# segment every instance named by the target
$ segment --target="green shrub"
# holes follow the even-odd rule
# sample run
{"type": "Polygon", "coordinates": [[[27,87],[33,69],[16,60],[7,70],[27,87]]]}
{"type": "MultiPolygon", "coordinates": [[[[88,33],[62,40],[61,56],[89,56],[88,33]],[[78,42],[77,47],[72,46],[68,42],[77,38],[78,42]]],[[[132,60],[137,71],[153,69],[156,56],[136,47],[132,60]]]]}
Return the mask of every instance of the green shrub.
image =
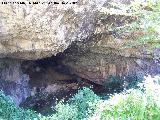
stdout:
{"type": "Polygon", "coordinates": [[[30,110],[25,110],[18,107],[14,104],[14,103],[9,97],[5,96],[3,92],[1,90],[0,92],[0,118],[3,120],[3,119],[6,120],[31,120],[36,119],[34,120],[38,119],[38,115],[34,112],[30,110]]]}
{"type": "Polygon", "coordinates": [[[103,101],[99,102],[97,106],[97,110],[95,114],[98,113],[100,117],[99,118],[99,119],[104,120],[160,120],[160,99],[159,101],[160,95],[160,87],[159,80],[160,82],[160,77],[156,77],[152,78],[149,76],[148,78],[147,76],[144,82],[139,84],[139,89],[132,89],[122,93],[110,96],[110,99],[103,101]]]}
{"type": "Polygon", "coordinates": [[[140,92],[136,91],[133,90],[130,94],[126,95],[122,94],[123,95],[116,95],[112,97],[114,98],[110,98],[110,104],[109,104],[105,106],[105,110],[101,113],[103,113],[102,115],[102,119],[104,120],[115,119],[119,120],[117,119],[123,119],[121,120],[127,119],[125,120],[130,119],[135,120],[139,119],[140,120],[143,118],[143,114],[144,110],[145,102],[143,102],[143,98],[144,99],[140,92]],[[117,98],[117,102],[116,100],[117,98]]]}
{"type": "Polygon", "coordinates": [[[112,94],[108,100],[103,100],[95,94],[92,90],[88,88],[84,88],[80,90],[71,98],[65,104],[63,100],[57,104],[55,108],[56,111],[54,115],[49,116],[45,116],[39,115],[34,112],[30,110],[25,110],[16,106],[11,100],[10,98],[5,96],[2,91],[1,93],[0,91],[0,119],[5,120],[160,120],[160,86],[160,77],[157,76],[153,78],[149,76],[145,78],[145,80],[141,83],[139,83],[137,88],[135,89],[131,89],[118,94],[112,94]]]}
{"type": "Polygon", "coordinates": [[[84,87],[81,91],[80,89],[77,94],[72,97],[69,101],[70,104],[76,106],[78,110],[77,119],[80,120],[87,117],[92,114],[95,111],[96,107],[96,103],[100,100],[100,96],[99,98],[91,89],[85,87],[85,89],[84,87]]]}
{"type": "Polygon", "coordinates": [[[78,111],[76,107],[76,106],[68,104],[69,103],[65,104],[61,101],[61,102],[57,104],[55,110],[56,108],[57,113],[54,114],[48,117],[47,118],[47,119],[56,120],[77,120],[77,117],[76,119],[78,112],[78,111]]]}
{"type": "Polygon", "coordinates": [[[64,104],[62,101],[56,105],[56,112],[57,110],[56,114],[52,115],[50,119],[57,120],[82,120],[88,117],[93,114],[96,108],[96,104],[100,98],[95,94],[94,93],[91,89],[87,88],[83,88],[83,89],[78,91],[78,93],[73,96],[68,102],[67,104],[64,104]]]}
{"type": "Polygon", "coordinates": [[[86,118],[94,112],[96,108],[96,104],[99,99],[100,99],[91,89],[87,88],[83,88],[83,89],[78,91],[78,93],[73,96],[67,103],[65,103],[62,101],[57,104],[55,108],[56,112],[56,113],[50,116],[46,116],[38,115],[32,111],[30,110],[25,110],[18,107],[12,102],[10,98],[4,95],[2,91],[0,93],[0,118],[6,120],[4,119],[11,120],[38,120],[36,119],[45,120],[81,120],[86,118]]]}

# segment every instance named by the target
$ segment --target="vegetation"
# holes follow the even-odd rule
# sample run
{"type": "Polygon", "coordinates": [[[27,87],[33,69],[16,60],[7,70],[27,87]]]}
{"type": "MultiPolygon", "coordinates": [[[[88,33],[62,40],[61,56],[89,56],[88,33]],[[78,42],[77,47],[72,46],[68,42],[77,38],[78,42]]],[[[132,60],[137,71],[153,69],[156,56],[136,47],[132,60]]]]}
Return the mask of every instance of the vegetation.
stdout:
{"type": "Polygon", "coordinates": [[[160,99],[159,101],[160,95],[160,77],[156,76],[157,77],[151,78],[149,75],[143,82],[138,84],[137,89],[130,89],[126,91],[124,91],[118,94],[112,94],[108,100],[103,100],[95,94],[92,90],[88,88],[84,88],[81,90],[71,98],[69,100],[67,103],[62,102],[64,101],[59,102],[55,108],[56,112],[56,113],[50,116],[43,116],[34,112],[30,110],[25,110],[16,106],[10,99],[3,94],[3,92],[0,92],[0,118],[3,120],[121,120],[159,120],[160,118],[160,99]]]}
{"type": "Polygon", "coordinates": [[[39,115],[34,112],[30,110],[25,110],[16,106],[14,102],[7,96],[6,97],[2,91],[0,91],[0,120],[33,120],[34,118],[38,119],[39,117],[37,116],[39,115]]]}
{"type": "Polygon", "coordinates": [[[149,0],[145,2],[144,2],[137,0],[137,1],[132,3],[129,7],[128,12],[134,14],[132,15],[136,17],[136,20],[130,24],[127,24],[123,27],[119,29],[123,32],[134,33],[130,35],[132,36],[133,34],[133,41],[128,43],[128,47],[141,47],[143,46],[148,48],[148,50],[151,50],[156,48],[160,48],[160,12],[160,0],[154,1],[149,0]]]}
{"type": "Polygon", "coordinates": [[[52,120],[81,120],[88,117],[93,114],[96,108],[96,104],[100,99],[93,91],[88,88],[83,88],[83,89],[78,91],[78,93],[73,96],[66,104],[62,101],[57,104],[55,108],[56,112],[56,113],[50,116],[46,117],[36,113],[30,110],[25,110],[18,107],[13,103],[9,97],[5,96],[3,92],[1,90],[0,95],[0,118],[4,120],[36,120],[40,119],[45,120],[51,119],[52,120]]]}
{"type": "Polygon", "coordinates": [[[141,82],[142,82],[143,78],[142,76],[136,76],[134,73],[133,75],[129,75],[124,77],[123,75],[123,77],[110,75],[106,78],[106,84],[105,82],[103,86],[107,87],[106,88],[111,90],[112,91],[114,90],[112,89],[119,91],[120,89],[120,91],[124,89],[124,88],[127,89],[131,88],[135,88],[138,83],[141,82]],[[125,85],[126,84],[128,85],[125,85]]]}
{"type": "Polygon", "coordinates": [[[130,2],[132,3],[130,5],[118,4],[114,3],[110,3],[111,8],[101,8],[101,12],[106,14],[115,15],[119,16],[121,18],[115,17],[115,19],[121,19],[118,21],[122,20],[122,22],[120,25],[115,23],[111,24],[108,28],[108,30],[112,31],[117,34],[115,36],[117,37],[122,36],[126,36],[126,40],[129,37],[130,40],[124,44],[123,48],[129,48],[146,47],[148,51],[152,50],[156,48],[160,48],[160,4],[160,0],[135,0],[130,2]]]}
{"type": "Polygon", "coordinates": [[[56,114],[54,114],[54,115],[49,118],[52,118],[54,120],[82,120],[89,117],[89,116],[93,114],[96,108],[96,105],[99,100],[100,100],[100,96],[99,98],[96,94],[95,95],[93,91],[88,88],[83,88],[83,89],[78,91],[78,93],[73,96],[68,102],[69,103],[65,104],[61,101],[61,102],[57,104],[56,109],[56,114]]]}
{"type": "Polygon", "coordinates": [[[145,81],[142,83],[140,83],[138,89],[131,89],[127,91],[125,91],[119,94],[111,95],[108,101],[100,101],[97,106],[98,110],[96,114],[95,112],[95,117],[100,116],[99,119],[102,120],[145,120],[159,120],[160,118],[160,99],[159,101],[160,93],[160,77],[150,78],[152,77],[147,77],[145,81]]]}

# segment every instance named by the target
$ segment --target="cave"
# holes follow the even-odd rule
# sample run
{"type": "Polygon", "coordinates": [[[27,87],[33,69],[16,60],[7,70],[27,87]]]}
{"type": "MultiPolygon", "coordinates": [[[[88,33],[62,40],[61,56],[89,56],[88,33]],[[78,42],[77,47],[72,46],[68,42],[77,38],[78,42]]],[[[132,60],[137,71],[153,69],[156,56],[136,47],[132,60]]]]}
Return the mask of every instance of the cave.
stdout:
{"type": "MultiPolygon", "coordinates": [[[[112,51],[107,53],[103,54],[98,53],[98,54],[91,51],[82,44],[78,43],[79,47],[74,43],[65,50],[65,51],[52,56],[34,60],[25,60],[13,59],[15,60],[8,59],[8,62],[5,58],[2,62],[5,66],[1,73],[4,73],[0,77],[5,75],[4,81],[0,83],[0,89],[6,91],[6,95],[10,95],[14,99],[15,103],[21,107],[26,108],[30,108],[39,113],[46,115],[50,113],[53,109],[57,102],[63,99],[66,101],[76,93],[80,89],[84,87],[89,87],[98,95],[104,97],[105,95],[104,99],[108,99],[105,94],[118,93],[124,89],[122,85],[123,85],[123,79],[116,73],[122,74],[123,78],[125,74],[126,80],[132,80],[128,82],[138,82],[137,75],[132,73],[138,72],[141,73],[140,69],[136,66],[135,62],[136,58],[130,58],[122,56],[117,55],[114,49],[108,49],[105,51],[112,51]],[[102,84],[98,84],[98,82],[94,81],[94,78],[105,78],[107,75],[107,85],[102,84]],[[133,76],[126,76],[125,70],[127,63],[131,66],[130,71],[133,76]],[[75,70],[74,72],[72,67],[75,67],[77,61],[78,61],[80,67],[78,75],[75,70]],[[92,78],[94,74],[93,79],[86,79],[89,74],[92,78]],[[73,62],[72,66],[66,64],[66,60],[69,64],[73,62]],[[81,61],[86,62],[85,65],[81,64],[81,61]],[[116,81],[109,84],[108,85],[108,81],[112,81],[116,81]],[[100,68],[97,72],[94,68],[100,68]],[[5,79],[9,79],[7,83],[6,83],[5,79]],[[79,74],[82,70],[83,74],[79,74]],[[104,70],[108,70],[106,73],[104,70]],[[104,72],[105,72],[105,76],[103,76],[104,72]],[[115,74],[116,76],[111,76],[115,74]],[[4,63],[5,60],[6,66],[4,63]],[[90,69],[90,65],[92,69],[90,69]],[[82,68],[86,67],[86,69],[82,68]]],[[[138,58],[139,62],[145,62],[145,60],[141,61],[138,58]]]]}
{"type": "MultiPolygon", "coordinates": [[[[72,96],[70,95],[76,93],[77,89],[82,86],[82,82],[78,81],[80,78],[73,74],[72,75],[70,69],[62,63],[63,59],[63,58],[62,54],[57,54],[56,56],[35,60],[31,60],[23,61],[21,65],[22,72],[25,74],[29,75],[29,80],[28,84],[31,91],[31,96],[28,97],[25,101],[20,104],[21,107],[30,108],[34,109],[36,111],[44,113],[41,111],[47,106],[54,106],[56,101],[53,98],[60,100],[63,98],[69,99],[68,98],[72,96]]],[[[52,108],[47,107],[50,109],[52,108]]]]}
{"type": "Polygon", "coordinates": [[[72,74],[71,73],[68,67],[62,64],[62,62],[63,58],[61,56],[57,55],[58,56],[54,56],[47,58],[41,59],[33,61],[33,60],[28,61],[24,61],[22,64],[22,69],[23,73],[28,74],[30,78],[29,84],[32,88],[35,87],[44,87],[48,85],[49,84],[60,83],[58,84],[65,83],[71,83],[76,82],[76,76],[72,74]]]}
{"type": "Polygon", "coordinates": [[[80,89],[84,87],[88,87],[98,94],[99,94],[107,90],[104,86],[100,85],[97,84],[89,80],[80,77],[76,75],[71,71],[70,67],[63,64],[63,60],[67,57],[63,54],[66,53],[71,50],[68,49],[68,50],[63,53],[60,53],[55,56],[50,57],[36,60],[31,60],[23,61],[21,65],[22,72],[25,74],[29,75],[29,79],[28,83],[30,90],[30,96],[24,101],[20,104],[20,107],[27,108],[31,108],[36,111],[42,114],[47,115],[53,111],[52,107],[54,107],[56,102],[61,100],[63,99],[66,101],[72,96],[80,89]]]}
{"type": "MultiPolygon", "coordinates": [[[[64,65],[64,60],[67,59],[70,53],[74,54],[83,55],[83,49],[80,49],[74,44],[67,49],[62,53],[59,53],[55,56],[45,58],[36,60],[31,60],[23,61],[21,65],[22,72],[25,74],[29,75],[29,80],[28,84],[31,92],[31,94],[25,101],[20,104],[21,107],[27,108],[31,108],[36,111],[40,113],[45,115],[52,114],[54,106],[55,106],[56,102],[57,102],[63,99],[66,101],[70,98],[75,94],[76,94],[78,90],[84,87],[88,87],[92,89],[96,94],[100,96],[104,96],[104,94],[119,92],[123,90],[123,89],[120,84],[117,84],[113,86],[106,86],[95,83],[94,82],[87,79],[79,76],[73,73],[71,68],[65,64],[64,65]]],[[[70,56],[69,60],[71,61],[73,60],[74,62],[74,57],[70,56]]],[[[106,99],[108,98],[103,98],[106,99]]]]}

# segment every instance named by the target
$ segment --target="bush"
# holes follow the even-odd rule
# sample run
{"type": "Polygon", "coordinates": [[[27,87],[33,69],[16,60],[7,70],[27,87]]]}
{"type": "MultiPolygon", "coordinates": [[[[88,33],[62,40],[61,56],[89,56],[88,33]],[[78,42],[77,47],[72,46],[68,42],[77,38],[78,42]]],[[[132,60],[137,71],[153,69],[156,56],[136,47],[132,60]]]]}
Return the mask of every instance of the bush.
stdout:
{"type": "Polygon", "coordinates": [[[100,98],[95,94],[94,93],[91,89],[87,88],[83,88],[83,89],[78,91],[78,93],[73,96],[66,104],[62,101],[57,104],[55,108],[56,112],[56,113],[50,116],[44,117],[46,116],[39,115],[34,112],[30,110],[25,110],[18,107],[12,102],[10,98],[4,95],[2,91],[0,93],[0,117],[1,119],[14,120],[38,120],[36,119],[45,120],[81,120],[86,118],[90,116],[95,111],[97,102],[100,98]]]}
{"type": "Polygon", "coordinates": [[[81,91],[80,89],[77,94],[72,97],[69,101],[69,103],[77,107],[78,110],[77,119],[80,120],[89,116],[95,111],[97,102],[100,100],[100,96],[99,98],[91,89],[85,87],[85,89],[84,87],[81,91]]]}
{"type": "Polygon", "coordinates": [[[48,117],[47,118],[47,119],[56,120],[77,120],[76,116],[77,118],[78,108],[77,110],[76,106],[68,104],[69,103],[65,104],[61,101],[61,102],[57,104],[56,109],[57,113],[52,115],[48,117]]]}
{"type": "Polygon", "coordinates": [[[144,82],[139,84],[139,89],[132,89],[122,93],[110,96],[110,99],[106,101],[101,101],[98,106],[98,108],[95,114],[99,114],[101,120],[117,120],[121,119],[124,120],[128,119],[135,120],[160,120],[160,99],[159,101],[160,95],[160,87],[159,80],[160,82],[160,77],[151,78],[150,75],[148,78],[147,76],[144,82]]]}
{"type": "Polygon", "coordinates": [[[68,102],[67,104],[64,104],[62,101],[56,105],[56,112],[57,110],[56,114],[55,114],[50,117],[54,120],[82,120],[88,117],[93,114],[96,108],[96,104],[100,98],[95,94],[94,93],[91,89],[87,88],[83,88],[83,89],[78,91],[78,93],[73,96],[68,102]]]}
{"type": "Polygon", "coordinates": [[[118,94],[112,94],[108,100],[103,100],[95,94],[94,93],[91,89],[87,88],[83,88],[82,90],[79,90],[77,94],[76,94],[65,103],[62,101],[57,104],[55,108],[56,112],[56,113],[50,116],[45,116],[39,115],[34,112],[30,110],[25,110],[18,107],[7,97],[2,93],[4,92],[0,92],[0,119],[5,120],[160,120],[160,86],[160,77],[155,76],[157,77],[151,78],[153,77],[147,76],[143,82],[138,84],[137,89],[131,89],[118,94]]]}
{"type": "Polygon", "coordinates": [[[3,119],[6,120],[34,120],[32,119],[37,120],[39,119],[38,115],[34,112],[30,110],[25,110],[18,107],[14,104],[14,103],[9,97],[5,96],[3,92],[1,90],[0,93],[0,118],[3,120],[3,119]]]}

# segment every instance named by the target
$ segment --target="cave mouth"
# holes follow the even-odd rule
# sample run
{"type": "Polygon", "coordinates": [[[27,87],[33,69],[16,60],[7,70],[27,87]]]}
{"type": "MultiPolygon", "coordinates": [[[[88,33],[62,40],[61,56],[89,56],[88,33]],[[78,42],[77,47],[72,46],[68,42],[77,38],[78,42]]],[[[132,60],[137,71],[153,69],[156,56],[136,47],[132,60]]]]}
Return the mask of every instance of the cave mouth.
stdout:
{"type": "Polygon", "coordinates": [[[91,81],[80,77],[72,72],[72,70],[69,66],[65,65],[64,64],[64,60],[66,57],[66,53],[72,49],[70,48],[63,53],[58,53],[55,57],[54,55],[50,57],[45,58],[36,60],[27,60],[22,62],[21,67],[23,73],[29,75],[30,80],[29,81],[29,87],[32,88],[36,87],[38,88],[42,87],[46,87],[49,85],[54,84],[59,85],[66,84],[70,84],[75,83],[79,85],[81,82],[81,86],[85,85],[95,87],[93,86],[100,88],[104,86],[95,83],[91,81]]]}
{"type": "Polygon", "coordinates": [[[72,73],[71,69],[67,66],[63,64],[63,60],[65,59],[65,56],[61,53],[54,56],[37,60],[28,60],[23,62],[21,66],[22,72],[25,74],[29,75],[29,80],[28,84],[30,89],[30,95],[25,101],[20,104],[20,107],[26,108],[30,108],[44,115],[49,115],[47,114],[52,113],[53,109],[52,109],[55,105],[56,102],[61,100],[62,98],[66,101],[72,96],[80,89],[84,87],[88,87],[92,88],[95,92],[100,93],[99,91],[103,89],[103,87],[92,82],[88,80],[82,78],[72,73]]]}
{"type": "Polygon", "coordinates": [[[70,68],[64,65],[63,62],[64,56],[61,55],[63,54],[58,54],[58,55],[50,57],[37,60],[32,60],[24,61],[22,64],[22,69],[23,73],[28,74],[30,79],[29,82],[29,86],[33,88],[34,87],[44,87],[50,84],[55,84],[55,83],[59,84],[64,83],[73,83],[77,82],[77,76],[73,74],[71,74],[70,68]]]}
{"type": "MultiPolygon", "coordinates": [[[[86,79],[80,77],[72,73],[72,70],[67,66],[63,64],[63,60],[64,60],[66,56],[65,57],[64,53],[60,53],[55,56],[50,57],[37,60],[29,60],[25,61],[21,64],[21,68],[23,73],[29,75],[29,80],[28,84],[30,89],[30,95],[25,101],[20,104],[20,107],[33,109],[35,111],[44,115],[48,115],[53,113],[53,109],[56,104],[54,104],[62,99],[66,101],[76,93],[80,89],[84,87],[88,87],[92,89],[97,95],[103,95],[103,93],[108,94],[106,93],[110,93],[110,89],[107,88],[101,85],[95,83],[86,79]]],[[[116,92],[113,89],[112,92],[116,92]]]]}

